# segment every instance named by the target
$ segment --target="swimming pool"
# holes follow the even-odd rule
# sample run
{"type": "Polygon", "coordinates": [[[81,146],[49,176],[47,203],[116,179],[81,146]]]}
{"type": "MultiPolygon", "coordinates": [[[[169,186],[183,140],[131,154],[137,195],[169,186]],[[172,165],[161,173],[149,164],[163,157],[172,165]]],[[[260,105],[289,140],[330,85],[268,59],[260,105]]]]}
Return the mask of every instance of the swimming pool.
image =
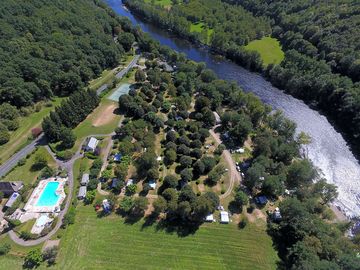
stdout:
{"type": "Polygon", "coordinates": [[[46,186],[40,196],[36,204],[36,206],[52,206],[56,205],[60,197],[60,195],[56,194],[56,190],[57,190],[60,183],[58,182],[48,182],[46,185],[46,186]]]}

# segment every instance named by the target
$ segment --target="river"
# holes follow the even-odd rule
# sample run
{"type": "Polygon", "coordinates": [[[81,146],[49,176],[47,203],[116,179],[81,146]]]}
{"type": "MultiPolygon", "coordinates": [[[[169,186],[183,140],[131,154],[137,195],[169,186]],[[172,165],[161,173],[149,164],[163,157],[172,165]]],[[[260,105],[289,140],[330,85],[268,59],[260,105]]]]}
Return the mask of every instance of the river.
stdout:
{"type": "Polygon", "coordinates": [[[296,99],[274,87],[260,75],[249,71],[227,60],[218,58],[210,53],[206,50],[192,45],[188,42],[177,38],[154,26],[142,21],[138,18],[133,16],[128,10],[123,7],[120,0],[105,0],[110,7],[119,15],[128,17],[134,25],[139,25],[143,31],[148,33],[155,39],[159,41],[162,45],[166,45],[179,52],[185,53],[188,58],[197,61],[205,62],[208,68],[214,70],[221,79],[236,81],[245,91],[254,93],[264,102],[270,105],[275,109],[279,109],[283,111],[287,117],[296,123],[298,132],[303,131],[310,135],[312,139],[311,145],[306,146],[307,150],[308,156],[312,161],[322,172],[327,181],[336,185],[339,193],[338,199],[333,203],[340,207],[347,216],[360,216],[360,166],[343,137],[329,122],[325,116],[310,108],[300,100],[296,99]]]}

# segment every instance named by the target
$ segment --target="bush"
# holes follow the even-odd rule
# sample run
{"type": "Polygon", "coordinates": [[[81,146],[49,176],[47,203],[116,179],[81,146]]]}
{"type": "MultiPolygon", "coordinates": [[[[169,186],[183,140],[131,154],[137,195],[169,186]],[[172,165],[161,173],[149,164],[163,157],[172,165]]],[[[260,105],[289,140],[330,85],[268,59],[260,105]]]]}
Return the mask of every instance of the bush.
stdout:
{"type": "Polygon", "coordinates": [[[18,166],[22,166],[25,165],[26,161],[26,158],[23,158],[19,160],[17,164],[18,166]]]}
{"type": "Polygon", "coordinates": [[[10,244],[6,243],[2,244],[0,244],[0,257],[1,255],[5,255],[10,251],[11,247],[10,244]]]}
{"type": "Polygon", "coordinates": [[[30,251],[25,258],[24,267],[27,268],[31,268],[38,267],[41,263],[43,259],[42,257],[41,250],[39,249],[35,249],[30,251]]]}
{"type": "Polygon", "coordinates": [[[45,249],[43,253],[42,252],[42,257],[44,261],[47,261],[49,265],[51,265],[55,264],[56,259],[58,252],[58,247],[56,246],[55,246],[45,249]]]}
{"type": "Polygon", "coordinates": [[[239,222],[238,226],[240,226],[238,227],[242,229],[245,228],[248,223],[248,221],[246,217],[245,217],[239,222]]]}
{"type": "Polygon", "coordinates": [[[68,225],[73,224],[74,224],[75,220],[75,216],[76,212],[75,211],[75,207],[71,206],[73,207],[70,207],[68,211],[64,216],[62,226],[62,228],[66,228],[68,225]]]}

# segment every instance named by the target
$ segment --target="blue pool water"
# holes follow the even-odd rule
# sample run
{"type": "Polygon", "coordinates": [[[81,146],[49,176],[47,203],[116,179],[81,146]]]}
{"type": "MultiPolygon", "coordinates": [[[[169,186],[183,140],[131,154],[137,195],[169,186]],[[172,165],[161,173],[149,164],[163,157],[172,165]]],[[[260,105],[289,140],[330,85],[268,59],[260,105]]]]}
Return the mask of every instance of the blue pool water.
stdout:
{"type": "Polygon", "coordinates": [[[60,196],[56,194],[56,191],[60,183],[58,182],[49,182],[44,189],[39,199],[36,204],[36,206],[54,206],[58,201],[60,196]]]}

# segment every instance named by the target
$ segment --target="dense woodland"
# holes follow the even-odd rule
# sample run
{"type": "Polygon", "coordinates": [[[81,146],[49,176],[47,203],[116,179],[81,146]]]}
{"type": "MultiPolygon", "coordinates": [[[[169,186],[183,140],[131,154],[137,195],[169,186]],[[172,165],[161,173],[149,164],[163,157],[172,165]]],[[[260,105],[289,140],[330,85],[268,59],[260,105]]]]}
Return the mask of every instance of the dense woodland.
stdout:
{"type": "Polygon", "coordinates": [[[25,106],[30,106],[40,100],[49,99],[54,96],[68,96],[85,86],[89,80],[100,75],[105,68],[112,68],[118,64],[124,52],[128,50],[128,42],[134,40],[133,34],[125,32],[130,30],[128,21],[116,17],[100,6],[101,2],[89,0],[71,1],[50,1],[40,0],[30,1],[10,0],[1,2],[0,11],[0,101],[0,144],[6,143],[10,136],[9,131],[16,130],[18,126],[18,117],[29,113],[25,106]],[[113,39],[118,34],[118,43],[113,39]]]}
{"type": "Polygon", "coordinates": [[[131,1],[125,0],[124,3],[134,12],[162,28],[169,30],[196,43],[201,43],[209,46],[212,50],[226,55],[240,64],[246,66],[252,70],[261,70],[262,65],[260,57],[258,53],[253,51],[247,51],[243,47],[251,41],[271,34],[271,30],[270,21],[262,17],[255,17],[249,12],[240,6],[235,8],[218,0],[213,0],[209,1],[203,0],[190,1],[173,5],[169,11],[160,6],[155,5],[141,0],[131,1]],[[200,31],[192,31],[191,27],[198,23],[203,24],[204,28],[200,31]]]}
{"type": "Polygon", "coordinates": [[[330,116],[341,129],[347,133],[349,140],[353,145],[355,150],[359,151],[360,123],[360,86],[358,82],[360,78],[359,37],[359,7],[354,0],[334,1],[330,3],[326,1],[271,1],[252,0],[242,1],[237,0],[211,1],[203,1],[201,7],[196,5],[202,1],[185,1],[173,6],[169,12],[162,7],[151,4],[146,4],[139,0],[137,1],[125,1],[130,8],[156,24],[164,28],[188,37],[192,40],[202,40],[197,34],[189,33],[189,22],[201,20],[213,25],[213,21],[218,22],[211,40],[212,48],[238,63],[252,70],[263,71],[272,83],[276,86],[320,109],[330,116]],[[245,51],[242,47],[246,42],[234,39],[232,33],[241,36],[238,31],[244,31],[248,36],[247,41],[269,34],[279,39],[285,53],[285,60],[279,65],[269,65],[265,70],[258,53],[245,51]],[[252,17],[251,22],[257,22],[263,26],[262,31],[255,37],[248,34],[247,28],[251,23],[245,24],[233,22],[229,13],[245,12],[239,7],[243,7],[258,17],[252,17]],[[182,20],[181,31],[171,24],[182,20]],[[210,2],[216,6],[213,12],[210,2]],[[212,19],[212,14],[216,14],[216,19],[212,19]],[[229,27],[230,21],[235,27],[229,27]],[[271,30],[268,30],[268,24],[271,24],[271,30]],[[233,8],[227,5],[233,3],[233,8]],[[263,19],[264,15],[269,20],[263,19]]]}
{"type": "Polygon", "coordinates": [[[359,29],[360,17],[360,7],[357,1],[352,0],[332,1],[273,1],[249,0],[243,1],[231,0],[225,2],[241,5],[256,15],[269,17],[272,21],[273,36],[279,39],[286,53],[285,59],[280,66],[268,67],[267,74],[274,85],[283,89],[295,96],[315,105],[331,116],[341,128],[346,131],[356,150],[359,150],[360,122],[360,49],[359,45],[360,33],[359,29]]]}

